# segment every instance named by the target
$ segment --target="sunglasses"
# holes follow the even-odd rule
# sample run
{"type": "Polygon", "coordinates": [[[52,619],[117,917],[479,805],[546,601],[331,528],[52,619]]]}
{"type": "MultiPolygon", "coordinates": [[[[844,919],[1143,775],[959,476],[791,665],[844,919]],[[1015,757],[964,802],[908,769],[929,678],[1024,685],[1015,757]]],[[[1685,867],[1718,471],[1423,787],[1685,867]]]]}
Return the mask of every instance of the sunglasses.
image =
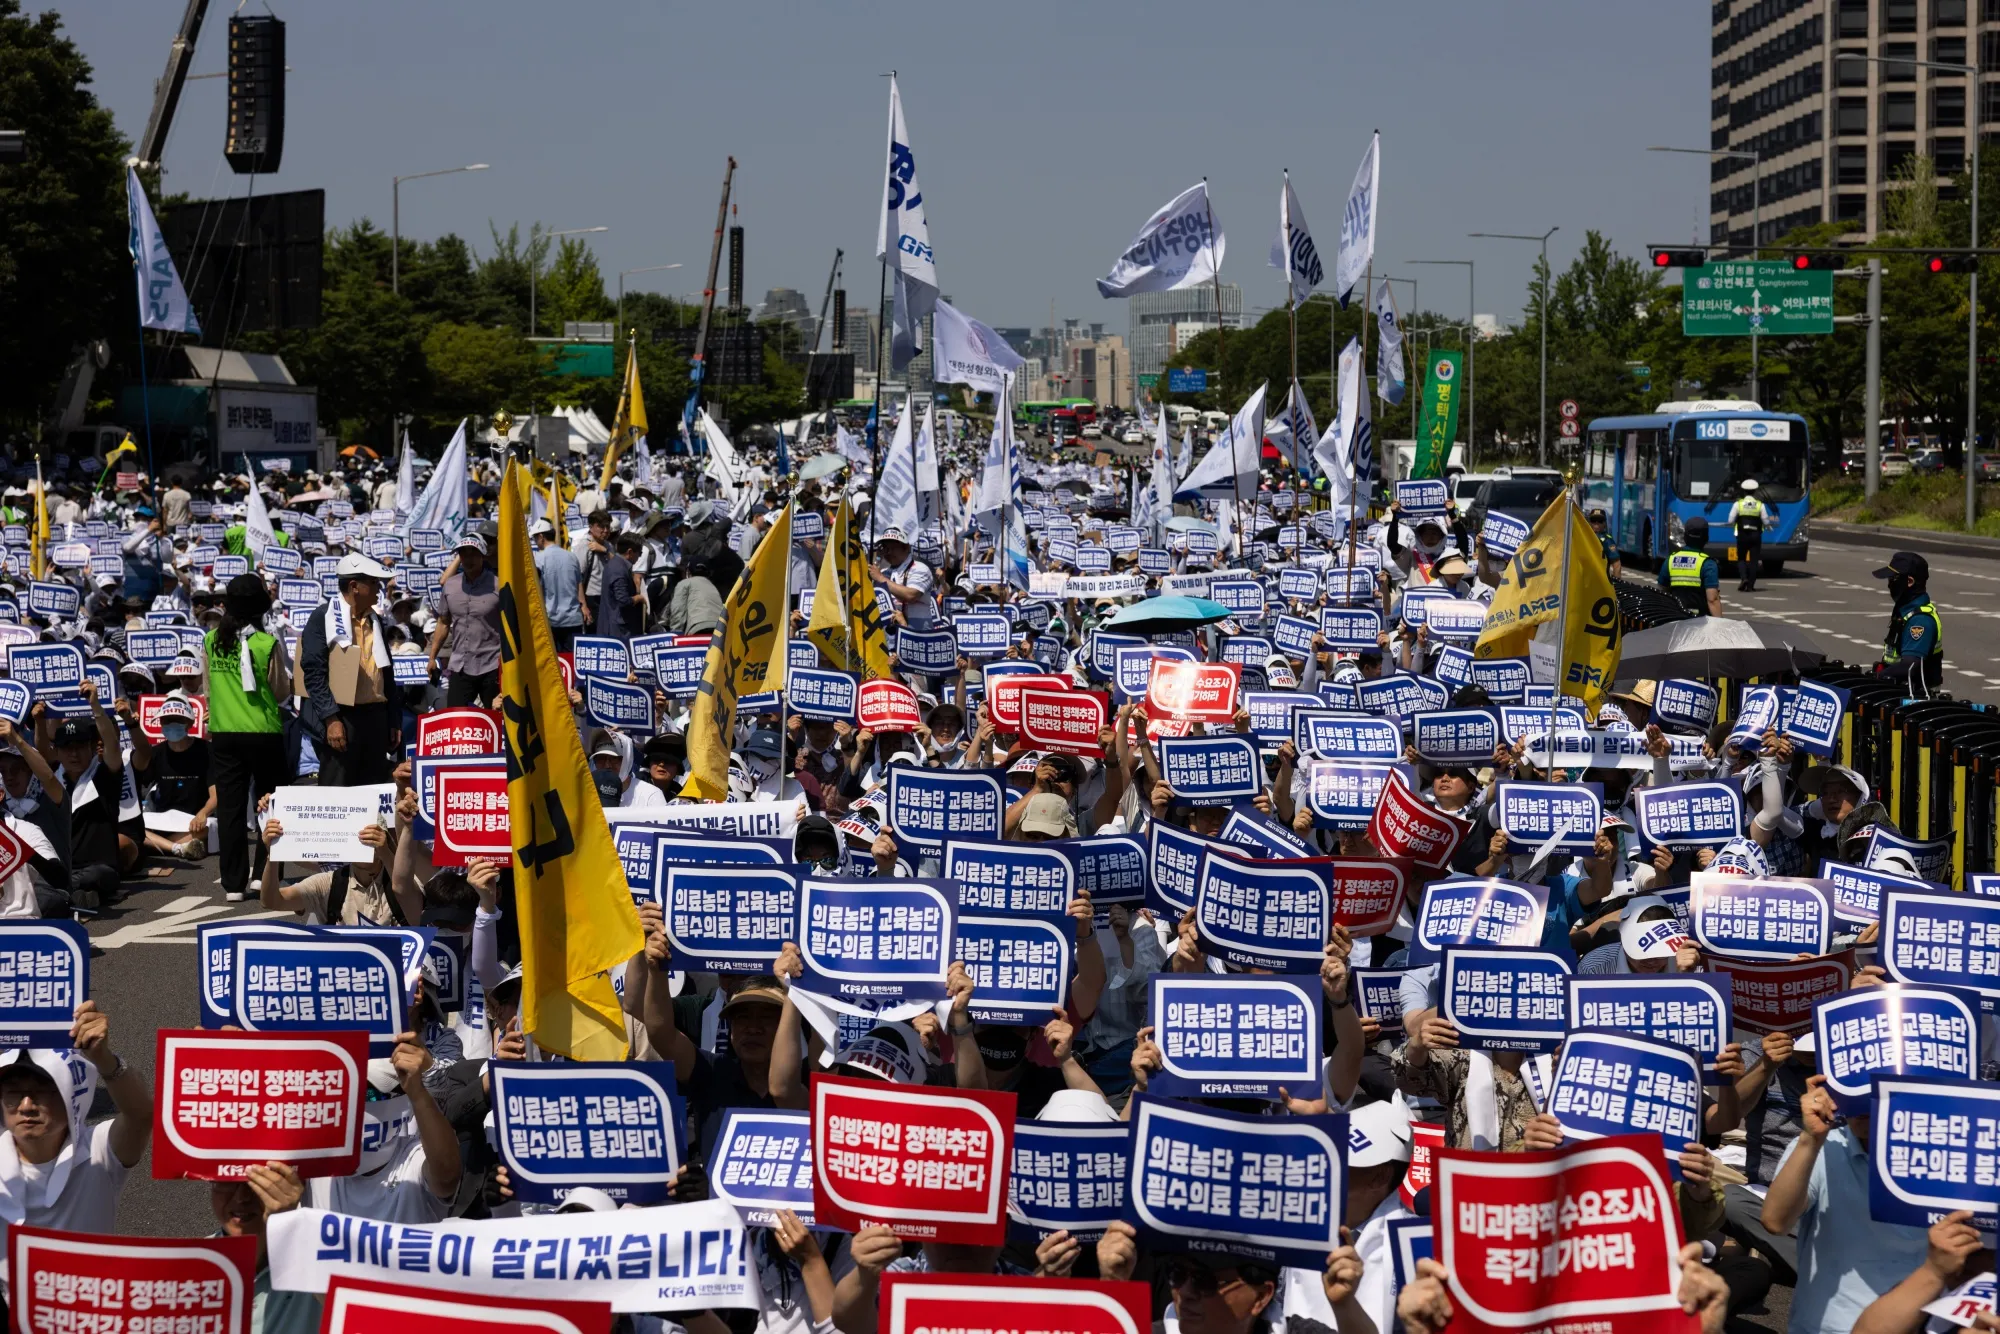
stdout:
{"type": "Polygon", "coordinates": [[[1216,1272],[1194,1265],[1178,1262],[1169,1266],[1166,1272],[1167,1286],[1177,1294],[1184,1293],[1189,1297],[1205,1298],[1241,1285],[1244,1280],[1232,1272],[1226,1280],[1220,1278],[1216,1272]]]}

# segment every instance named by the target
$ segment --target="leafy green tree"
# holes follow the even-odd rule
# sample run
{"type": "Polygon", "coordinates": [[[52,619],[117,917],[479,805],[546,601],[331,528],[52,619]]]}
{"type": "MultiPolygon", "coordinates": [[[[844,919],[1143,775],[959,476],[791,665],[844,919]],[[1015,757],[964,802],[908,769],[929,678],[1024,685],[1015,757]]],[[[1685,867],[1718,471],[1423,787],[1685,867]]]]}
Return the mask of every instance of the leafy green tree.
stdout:
{"type": "Polygon", "coordinates": [[[429,378],[429,392],[423,400],[423,414],[433,431],[450,431],[461,417],[489,415],[502,405],[531,403],[549,391],[543,380],[550,358],[513,332],[504,328],[442,322],[431,325],[423,337],[422,350],[429,378]]]}

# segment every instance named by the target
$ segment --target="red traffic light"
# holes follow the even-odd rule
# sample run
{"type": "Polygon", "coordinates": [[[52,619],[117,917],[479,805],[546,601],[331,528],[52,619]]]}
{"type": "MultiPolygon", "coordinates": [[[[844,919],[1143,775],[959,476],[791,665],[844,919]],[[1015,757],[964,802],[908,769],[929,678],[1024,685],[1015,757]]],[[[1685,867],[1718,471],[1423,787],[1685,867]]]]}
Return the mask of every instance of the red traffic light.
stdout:
{"type": "Polygon", "coordinates": [[[1670,267],[1672,262],[1670,253],[1665,251],[1654,251],[1653,256],[1654,267],[1663,268],[1670,267]]]}
{"type": "Polygon", "coordinates": [[[1945,271],[1945,261],[1943,257],[1932,256],[1927,260],[1926,266],[1930,273],[1941,273],[1945,271]]]}
{"type": "Polygon", "coordinates": [[[1801,254],[1793,256],[1793,268],[1803,270],[1811,268],[1811,256],[1801,254]]]}
{"type": "Polygon", "coordinates": [[[1707,262],[1707,252],[1702,249],[1678,249],[1658,247],[1650,247],[1653,265],[1658,269],[1675,268],[1703,268],[1707,262]]]}
{"type": "Polygon", "coordinates": [[[1933,274],[1956,273],[1967,273],[1977,271],[1978,256],[1967,254],[1930,255],[1924,262],[1927,272],[1933,274]]]}
{"type": "Polygon", "coordinates": [[[1837,270],[1844,266],[1845,256],[1837,252],[1822,252],[1795,252],[1791,257],[1791,263],[1795,270],[1837,270]]]}

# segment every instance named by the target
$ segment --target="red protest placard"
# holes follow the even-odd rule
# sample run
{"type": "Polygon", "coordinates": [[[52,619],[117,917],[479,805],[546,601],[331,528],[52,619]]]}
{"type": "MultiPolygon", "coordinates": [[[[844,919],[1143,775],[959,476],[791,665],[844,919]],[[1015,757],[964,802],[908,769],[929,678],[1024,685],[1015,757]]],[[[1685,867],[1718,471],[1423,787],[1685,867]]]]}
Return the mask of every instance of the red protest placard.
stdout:
{"type": "Polygon", "coordinates": [[[116,490],[123,491],[135,491],[142,488],[142,480],[136,472],[118,472],[115,477],[114,484],[116,490]]]}
{"type": "Polygon", "coordinates": [[[513,854],[508,787],[505,772],[443,769],[437,774],[434,803],[436,835],[432,860],[436,866],[464,865],[469,858],[497,858],[511,861],[513,854]]]}
{"type": "Polygon", "coordinates": [[[875,679],[863,683],[859,686],[857,701],[857,717],[860,726],[876,732],[913,732],[923,721],[914,691],[902,682],[888,679],[875,679]]]}
{"type": "Polygon", "coordinates": [[[819,1225],[852,1232],[871,1224],[885,1225],[904,1238],[953,1244],[1000,1245],[1007,1234],[1007,1188],[1016,1100],[1015,1094],[893,1085],[879,1080],[814,1074],[812,1081],[812,1127],[815,1217],[819,1225]]]}
{"type": "Polygon", "coordinates": [[[949,1330],[1035,1331],[1039,1334],[1146,1334],[1152,1326],[1148,1285],[1134,1281],[1093,1281],[1025,1276],[885,1273],[878,1300],[878,1334],[916,1334],[949,1330]]]}
{"type": "Polygon", "coordinates": [[[419,717],[415,742],[417,756],[495,754],[501,752],[501,733],[499,717],[496,712],[472,707],[457,707],[440,710],[419,717]]]}
{"type": "Polygon", "coordinates": [[[1107,706],[1103,696],[1084,691],[1044,689],[1030,686],[1020,692],[1020,735],[1023,740],[1042,749],[1098,758],[1105,754],[1100,739],[1107,717],[1107,706]]]}
{"type": "Polygon", "coordinates": [[[1395,926],[1411,881],[1412,865],[1399,859],[1333,858],[1331,862],[1335,892],[1332,921],[1346,927],[1354,938],[1379,935],[1395,926]]]}
{"type": "Polygon", "coordinates": [[[1151,664],[1147,687],[1146,708],[1149,716],[1187,721],[1230,722],[1236,714],[1240,680],[1240,663],[1197,663],[1155,658],[1151,664]]]}
{"type": "Polygon", "coordinates": [[[987,699],[989,714],[997,729],[1014,733],[1020,726],[1020,697],[1023,690],[1030,687],[1049,690],[1068,690],[1073,685],[1069,677],[1050,674],[1014,674],[989,679],[987,699]]]}
{"type": "Polygon", "coordinates": [[[1812,1030],[1814,1005],[1849,988],[1854,968],[1854,951],[1848,951],[1801,961],[1751,962],[1705,954],[1706,969],[1729,978],[1732,996],[1732,1018],[1737,1027],[1754,1034],[1786,1033],[1793,1036],[1812,1030]]]}
{"type": "Polygon", "coordinates": [[[1432,1198],[1433,1248],[1448,1273],[1450,1293],[1457,1310],[1451,1327],[1466,1334],[1541,1328],[1587,1329],[1605,1334],[1691,1334],[1699,1325],[1679,1307],[1679,1222],[1660,1138],[1656,1134],[1605,1137],[1549,1152],[1505,1153],[1439,1149],[1432,1198]]]}
{"type": "Polygon", "coordinates": [[[1387,856],[1405,858],[1429,869],[1444,869],[1470,825],[1424,802],[1411,788],[1401,772],[1392,770],[1382,789],[1368,832],[1371,843],[1387,856]]]}
{"type": "Polygon", "coordinates": [[[327,1285],[319,1334],[407,1334],[417,1328],[431,1334],[608,1334],[612,1317],[609,1303],[494,1296],[456,1289],[444,1294],[433,1288],[382,1283],[335,1274],[327,1285]]]}
{"type": "Polygon", "coordinates": [[[258,1238],[156,1239],[68,1232],[15,1224],[8,1233],[8,1271],[10,1278],[10,1328],[13,1334],[77,1334],[150,1331],[197,1334],[248,1334],[253,1307],[258,1238]]]}
{"type": "Polygon", "coordinates": [[[156,1036],[155,1122],[151,1170],[155,1179],[227,1180],[244,1178],[250,1168],[275,1160],[291,1163],[305,1177],[351,1175],[359,1169],[363,1130],[362,1108],[369,1041],[366,1032],[260,1033],[232,1030],[162,1030],[156,1036]]]}
{"type": "Polygon", "coordinates": [[[1412,1158],[1399,1189],[1400,1197],[1405,1207],[1414,1209],[1418,1193],[1432,1185],[1435,1175],[1435,1154],[1445,1147],[1447,1128],[1444,1124],[1424,1123],[1412,1123],[1412,1158]]]}
{"type": "Polygon", "coordinates": [[[566,691],[575,691],[574,653],[557,654],[559,671],[566,691]]]}
{"type": "MultiPolygon", "coordinates": [[[[164,733],[159,724],[159,712],[166,695],[141,695],[136,702],[135,713],[141,732],[156,745],[164,742],[164,733]]],[[[205,697],[197,695],[185,697],[194,714],[189,735],[205,739],[208,734],[208,705],[205,697]]]]}

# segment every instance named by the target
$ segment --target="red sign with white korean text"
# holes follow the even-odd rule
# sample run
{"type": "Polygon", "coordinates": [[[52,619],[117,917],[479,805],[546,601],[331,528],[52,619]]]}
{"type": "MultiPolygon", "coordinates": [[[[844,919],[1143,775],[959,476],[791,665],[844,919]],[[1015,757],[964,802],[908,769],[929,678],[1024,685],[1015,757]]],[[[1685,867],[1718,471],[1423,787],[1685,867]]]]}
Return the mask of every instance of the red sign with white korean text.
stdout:
{"type": "Polygon", "coordinates": [[[574,653],[562,653],[557,655],[559,670],[565,691],[575,691],[574,653]]]}
{"type": "Polygon", "coordinates": [[[923,722],[915,692],[902,682],[888,679],[877,679],[864,682],[859,687],[857,701],[857,717],[860,726],[876,732],[912,732],[923,722]]]}
{"type": "Polygon", "coordinates": [[[382,1283],[336,1274],[330,1278],[323,1305],[320,1334],[408,1334],[416,1329],[432,1334],[608,1334],[612,1317],[609,1302],[584,1302],[488,1295],[456,1289],[442,1294],[438,1289],[382,1283]]]}
{"type": "Polygon", "coordinates": [[[1016,733],[1020,726],[1021,692],[1027,688],[1050,690],[1069,690],[1073,683],[1067,676],[1047,674],[1015,674],[988,679],[987,687],[987,703],[989,714],[997,730],[1016,733]]]}
{"type": "MultiPolygon", "coordinates": [[[[140,731],[156,745],[164,742],[164,733],[159,724],[160,709],[167,695],[142,695],[136,700],[135,713],[140,731]]],[[[191,706],[193,717],[189,735],[205,739],[208,734],[208,707],[206,698],[199,695],[186,697],[186,703],[191,706]]]]}
{"type": "Polygon", "coordinates": [[[1023,740],[1042,749],[1102,759],[1104,752],[1100,739],[1107,720],[1107,705],[1103,696],[1086,691],[1046,689],[1031,687],[1020,691],[1020,735],[1023,740]]]}
{"type": "Polygon", "coordinates": [[[1413,868],[1409,862],[1395,859],[1353,858],[1334,858],[1330,860],[1335,890],[1332,921],[1347,928],[1351,936],[1359,938],[1379,935],[1394,927],[1407,893],[1413,868]]]}
{"type": "Polygon", "coordinates": [[[1414,1209],[1418,1193],[1433,1184],[1435,1173],[1435,1154],[1445,1146],[1447,1130],[1446,1125],[1420,1122],[1411,1124],[1412,1140],[1412,1158],[1399,1189],[1399,1194],[1404,1207],[1414,1209]]]}
{"type": "Polygon", "coordinates": [[[1733,1021],[1737,1027],[1754,1034],[1784,1033],[1795,1036],[1813,1029],[1815,1004],[1849,989],[1854,967],[1853,950],[1806,960],[1775,962],[1751,962],[1705,954],[1705,968],[1730,979],[1733,1021]]]}
{"type": "Polygon", "coordinates": [[[303,1177],[351,1175],[359,1169],[364,1126],[362,1111],[369,1042],[366,1032],[275,1033],[195,1029],[158,1031],[156,1039],[155,1119],[151,1170],[155,1179],[231,1180],[245,1178],[250,1168],[275,1160],[291,1163],[303,1177]]]}
{"type": "Polygon", "coordinates": [[[815,1217],[820,1226],[852,1232],[869,1225],[885,1225],[905,1239],[976,1245],[1001,1245],[1007,1233],[1007,1188],[1016,1104],[1015,1094],[895,1085],[877,1079],[814,1075],[812,1079],[812,1128],[815,1217]]]}
{"type": "Polygon", "coordinates": [[[114,482],[115,488],[120,491],[136,491],[142,488],[142,479],[136,472],[117,472],[114,482]]]}
{"type": "Polygon", "coordinates": [[[1230,722],[1236,714],[1240,679],[1240,665],[1233,663],[1201,663],[1155,658],[1151,664],[1147,687],[1146,708],[1149,715],[1187,721],[1230,722]]]}
{"type": "Polygon", "coordinates": [[[882,1280],[877,1313],[877,1334],[943,1334],[947,1331],[1033,1331],[1037,1334],[1148,1334],[1152,1326],[1148,1285],[1134,1281],[1093,1281],[1025,1276],[885,1273],[882,1280]]]}
{"type": "Polygon", "coordinates": [[[259,1242],[257,1238],[156,1239],[68,1232],[15,1224],[7,1235],[11,1333],[23,1334],[249,1334],[259,1242]]]}
{"type": "Polygon", "coordinates": [[[419,716],[415,741],[417,756],[498,754],[501,750],[501,730],[497,712],[471,707],[455,707],[419,716]]]}
{"type": "Polygon", "coordinates": [[[469,858],[493,858],[511,861],[513,855],[508,785],[504,771],[442,769],[437,773],[434,803],[436,836],[432,859],[436,866],[464,865],[469,858]]]}
{"type": "Polygon", "coordinates": [[[1431,1200],[1435,1258],[1448,1270],[1456,1334],[1553,1329],[1591,1330],[1603,1334],[1693,1334],[1699,1324],[1678,1302],[1680,1225],[1661,1142],[1657,1134],[1603,1137],[1549,1152],[1505,1153],[1439,1149],[1431,1200]]]}
{"type": "Polygon", "coordinates": [[[1388,856],[1406,858],[1424,867],[1441,870],[1447,866],[1453,853],[1469,828],[1468,824],[1424,802],[1411,788],[1401,772],[1392,770],[1384,784],[1368,831],[1371,844],[1388,856]]]}
{"type": "Polygon", "coordinates": [[[3,823],[0,823],[0,882],[4,880],[29,862],[32,852],[28,844],[3,823]]]}

